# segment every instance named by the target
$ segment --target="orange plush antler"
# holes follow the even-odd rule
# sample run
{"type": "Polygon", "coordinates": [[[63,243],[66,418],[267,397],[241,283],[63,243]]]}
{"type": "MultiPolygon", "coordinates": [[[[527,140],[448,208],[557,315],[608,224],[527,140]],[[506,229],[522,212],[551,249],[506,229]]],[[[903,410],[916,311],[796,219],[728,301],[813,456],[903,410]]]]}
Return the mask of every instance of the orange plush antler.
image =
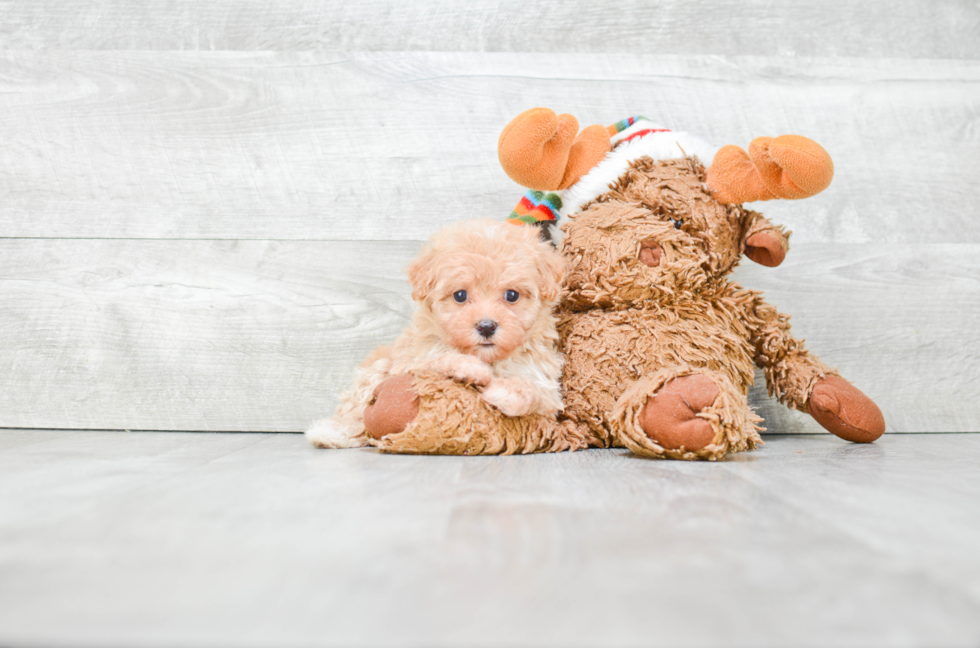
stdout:
{"type": "Polygon", "coordinates": [[[748,153],[734,145],[725,146],[717,152],[708,171],[708,187],[719,202],[731,204],[779,198],[786,199],[799,199],[813,196],[828,187],[834,175],[833,162],[826,150],[814,141],[798,135],[784,135],[776,138],[764,137],[756,138],[750,145],[748,153]]]}
{"type": "Polygon", "coordinates": [[[510,177],[524,187],[545,191],[564,189],[572,185],[599,162],[609,151],[609,135],[605,127],[598,125],[589,126],[576,136],[578,129],[578,122],[574,116],[568,114],[558,115],[548,108],[534,108],[523,113],[511,121],[502,132],[498,141],[498,154],[502,167],[510,177]]]}

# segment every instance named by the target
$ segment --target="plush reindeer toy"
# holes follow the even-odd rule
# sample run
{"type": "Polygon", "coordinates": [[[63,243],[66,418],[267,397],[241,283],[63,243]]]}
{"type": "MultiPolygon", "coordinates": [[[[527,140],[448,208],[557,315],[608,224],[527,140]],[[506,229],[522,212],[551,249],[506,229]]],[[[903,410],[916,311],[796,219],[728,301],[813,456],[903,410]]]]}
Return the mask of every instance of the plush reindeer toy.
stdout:
{"type": "Polygon", "coordinates": [[[763,266],[779,266],[788,250],[788,233],[741,203],[763,200],[807,198],[827,188],[833,176],[833,163],[824,148],[802,136],[760,137],[746,151],[731,145],[717,150],[688,133],[671,132],[637,116],[608,127],[593,125],[579,133],[576,118],[539,107],[517,116],[500,135],[498,150],[502,166],[512,179],[530,189],[510,218],[523,223],[552,223],[563,216],[560,250],[572,265],[559,308],[560,347],[564,354],[562,426],[595,447],[624,446],[643,456],[685,459],[717,459],[761,444],[757,417],[746,402],[754,376],[753,364],[763,368],[769,392],[789,407],[809,413],[820,425],[847,441],[874,442],[886,429],[882,414],[874,402],[813,355],[791,334],[788,318],[763,300],[762,294],[733,283],[728,276],[744,255],[763,266]]]}

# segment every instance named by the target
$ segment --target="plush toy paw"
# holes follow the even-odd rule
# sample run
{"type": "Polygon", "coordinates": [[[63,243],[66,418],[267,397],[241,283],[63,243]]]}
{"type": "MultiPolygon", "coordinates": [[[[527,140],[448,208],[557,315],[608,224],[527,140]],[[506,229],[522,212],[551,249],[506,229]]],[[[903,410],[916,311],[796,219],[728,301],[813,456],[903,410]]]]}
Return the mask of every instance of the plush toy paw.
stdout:
{"type": "Polygon", "coordinates": [[[494,380],[482,393],[482,398],[505,415],[511,417],[524,416],[530,413],[532,401],[523,394],[499,380],[494,380]]]}
{"type": "Polygon", "coordinates": [[[419,397],[413,386],[414,377],[410,374],[402,374],[385,380],[373,391],[374,399],[365,410],[363,420],[366,434],[375,439],[379,439],[385,436],[402,432],[417,416],[419,409],[419,397]]]}
{"type": "Polygon", "coordinates": [[[879,438],[885,431],[885,422],[881,411],[873,401],[846,380],[837,376],[826,376],[818,381],[812,390],[808,405],[809,413],[821,426],[841,438],[858,443],[870,443],[879,438]]]}
{"type": "Polygon", "coordinates": [[[708,376],[694,374],[680,377],[670,381],[648,398],[639,416],[639,423],[649,438],[665,449],[671,450],[683,448],[690,451],[700,450],[714,441],[715,431],[707,420],[696,416],[703,409],[712,405],[720,392],[718,385],[708,376]]]}

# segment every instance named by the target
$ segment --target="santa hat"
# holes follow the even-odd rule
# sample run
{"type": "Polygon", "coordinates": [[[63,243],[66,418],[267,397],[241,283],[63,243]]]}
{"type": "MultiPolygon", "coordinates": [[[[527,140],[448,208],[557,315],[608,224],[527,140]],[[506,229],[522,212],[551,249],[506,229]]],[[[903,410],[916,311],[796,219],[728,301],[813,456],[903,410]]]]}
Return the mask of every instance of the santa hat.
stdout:
{"type": "Polygon", "coordinates": [[[807,198],[820,192],[830,184],[834,171],[831,157],[817,142],[798,135],[755,138],[747,151],[733,145],[718,148],[687,132],[669,130],[641,116],[630,117],[608,127],[592,125],[579,132],[577,119],[569,114],[559,115],[547,108],[533,108],[516,117],[505,127],[498,141],[498,155],[505,172],[521,185],[531,188],[508,218],[508,223],[553,225],[560,216],[572,216],[603,194],[639,159],[670,160],[696,156],[706,167],[706,187],[715,199],[724,204],[738,204],[759,200],[807,198]]]}
{"type": "Polygon", "coordinates": [[[556,220],[561,217],[575,215],[587,204],[610,189],[611,185],[627,171],[632,163],[642,157],[649,157],[655,160],[665,160],[696,156],[705,164],[710,163],[718,149],[700,138],[683,131],[671,131],[641,116],[633,116],[622,120],[608,127],[610,150],[603,159],[571,186],[559,191],[546,192],[535,190],[528,191],[508,217],[509,222],[532,224],[556,220]]]}

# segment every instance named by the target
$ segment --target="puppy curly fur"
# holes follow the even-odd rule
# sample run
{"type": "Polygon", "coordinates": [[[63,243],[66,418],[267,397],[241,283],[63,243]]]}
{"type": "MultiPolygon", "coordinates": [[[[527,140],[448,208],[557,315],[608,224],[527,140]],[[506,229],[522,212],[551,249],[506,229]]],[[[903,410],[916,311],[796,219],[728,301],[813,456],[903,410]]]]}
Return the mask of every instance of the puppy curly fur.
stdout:
{"type": "Polygon", "coordinates": [[[480,399],[507,417],[536,415],[553,418],[562,408],[559,384],[563,360],[557,350],[556,322],[553,312],[566,270],[566,262],[551,246],[538,238],[536,229],[486,220],[454,224],[433,236],[428,247],[408,268],[413,298],[420,304],[407,331],[392,345],[377,349],[359,366],[352,388],[342,395],[334,418],[318,420],[305,433],[315,447],[345,448],[379,444],[364,432],[364,411],[371,402],[376,388],[388,378],[407,373],[443,377],[480,390],[480,399]],[[479,332],[477,324],[491,320],[497,328],[488,336],[479,332]],[[519,296],[512,304],[505,296],[512,290],[519,296]]]}

